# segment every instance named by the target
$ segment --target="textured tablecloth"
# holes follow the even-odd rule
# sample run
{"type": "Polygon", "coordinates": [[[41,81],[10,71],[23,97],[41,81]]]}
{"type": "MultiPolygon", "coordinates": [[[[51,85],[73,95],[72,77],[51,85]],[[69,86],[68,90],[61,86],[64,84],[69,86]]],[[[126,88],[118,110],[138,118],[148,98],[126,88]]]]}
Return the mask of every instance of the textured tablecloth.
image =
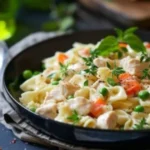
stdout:
{"type": "MultiPolygon", "coordinates": [[[[55,146],[59,147],[58,150],[66,149],[73,150],[86,150],[89,148],[78,147],[68,144],[65,143],[57,140],[52,137],[48,136],[36,129],[30,124],[28,120],[24,120],[24,118],[17,113],[9,104],[5,99],[3,96],[2,89],[0,89],[0,122],[6,126],[7,128],[11,129],[16,136],[22,140],[27,142],[36,143],[50,147],[51,147],[51,150],[53,149],[53,146],[55,146]]],[[[55,36],[58,36],[63,33],[57,33],[57,34],[53,32],[49,33],[48,33],[41,32],[37,33],[30,35],[13,46],[9,49],[9,54],[7,60],[8,61],[20,52],[26,48],[37,43],[46,39],[51,38],[55,36]]]]}

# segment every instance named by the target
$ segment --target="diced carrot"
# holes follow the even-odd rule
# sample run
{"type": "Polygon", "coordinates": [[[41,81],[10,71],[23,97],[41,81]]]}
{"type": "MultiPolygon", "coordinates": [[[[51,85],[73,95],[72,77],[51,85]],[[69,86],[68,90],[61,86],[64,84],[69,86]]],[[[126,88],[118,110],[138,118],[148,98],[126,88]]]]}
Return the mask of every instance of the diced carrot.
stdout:
{"type": "Polygon", "coordinates": [[[99,98],[98,100],[93,103],[91,110],[91,112],[90,112],[92,116],[97,117],[103,112],[103,109],[102,108],[105,104],[106,106],[106,103],[103,99],[99,98]]]}
{"type": "Polygon", "coordinates": [[[90,49],[88,48],[84,48],[80,50],[79,51],[79,55],[83,56],[81,57],[86,57],[90,56],[90,49]]]}
{"type": "Polygon", "coordinates": [[[121,84],[124,88],[127,94],[129,95],[133,95],[137,93],[141,90],[141,86],[139,82],[135,79],[134,79],[132,75],[128,73],[124,73],[119,75],[119,80],[121,84]]]}
{"type": "Polygon", "coordinates": [[[126,48],[127,46],[127,44],[125,43],[119,43],[119,47],[122,48],[126,48]]]}
{"type": "Polygon", "coordinates": [[[146,46],[146,48],[150,48],[150,43],[147,43],[146,46]]]}
{"type": "Polygon", "coordinates": [[[66,59],[68,59],[68,56],[66,54],[60,53],[59,53],[57,57],[58,61],[58,62],[63,64],[66,59]]]}
{"type": "Polygon", "coordinates": [[[126,80],[133,77],[132,76],[132,75],[128,73],[123,73],[119,75],[119,80],[122,81],[126,80]]]}
{"type": "Polygon", "coordinates": [[[133,95],[137,93],[141,90],[141,86],[139,82],[135,80],[127,80],[123,82],[122,83],[122,84],[124,88],[125,89],[127,94],[129,95],[133,95]]]}

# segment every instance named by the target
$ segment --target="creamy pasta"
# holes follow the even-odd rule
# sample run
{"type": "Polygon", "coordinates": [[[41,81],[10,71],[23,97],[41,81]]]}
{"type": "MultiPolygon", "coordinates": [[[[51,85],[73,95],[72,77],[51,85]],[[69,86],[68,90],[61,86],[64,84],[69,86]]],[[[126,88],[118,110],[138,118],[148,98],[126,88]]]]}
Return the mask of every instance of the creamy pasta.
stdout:
{"type": "Polygon", "coordinates": [[[150,51],[147,42],[140,44],[143,46],[140,51],[135,48],[131,42],[118,41],[116,50],[113,46],[113,42],[108,44],[104,42],[111,37],[107,37],[96,44],[88,44],[74,43],[72,48],[65,52],[56,52],[54,56],[43,60],[45,68],[42,72],[26,80],[20,87],[23,92],[20,98],[20,102],[29,109],[42,116],[58,121],[83,127],[105,129],[144,129],[150,127],[150,78],[150,51]]]}

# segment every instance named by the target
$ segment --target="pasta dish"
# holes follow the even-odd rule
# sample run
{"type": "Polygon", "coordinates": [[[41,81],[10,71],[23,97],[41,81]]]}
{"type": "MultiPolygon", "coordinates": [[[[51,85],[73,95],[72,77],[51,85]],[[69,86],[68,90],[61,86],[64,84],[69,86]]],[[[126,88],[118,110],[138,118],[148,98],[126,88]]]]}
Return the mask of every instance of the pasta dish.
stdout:
{"type": "Polygon", "coordinates": [[[33,72],[30,70],[26,70],[22,73],[25,80],[20,86],[21,90],[23,91],[20,97],[20,102],[31,111],[44,117],[52,119],[61,122],[83,127],[91,128],[123,130],[133,130],[146,129],[150,127],[150,43],[146,42],[142,42],[140,38],[134,33],[137,28],[133,27],[123,31],[119,29],[116,29],[117,36],[109,35],[96,44],[85,44],[76,42],[71,49],[65,52],[56,52],[54,56],[43,60],[44,68],[41,72],[33,72]]]}

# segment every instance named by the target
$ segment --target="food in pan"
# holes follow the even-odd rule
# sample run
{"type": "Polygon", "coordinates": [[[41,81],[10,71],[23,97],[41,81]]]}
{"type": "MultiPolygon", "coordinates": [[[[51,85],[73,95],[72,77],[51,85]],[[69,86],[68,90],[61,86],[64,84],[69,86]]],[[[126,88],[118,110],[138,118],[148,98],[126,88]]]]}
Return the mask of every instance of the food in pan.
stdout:
{"type": "Polygon", "coordinates": [[[61,122],[83,127],[103,129],[130,130],[146,129],[150,127],[150,45],[147,41],[143,43],[139,37],[134,32],[138,29],[134,27],[123,31],[119,29],[116,29],[117,36],[109,35],[96,44],[88,44],[74,43],[72,48],[65,52],[56,52],[54,56],[43,60],[44,68],[43,72],[37,72],[33,73],[30,69],[23,72],[23,76],[26,80],[20,85],[21,90],[23,91],[20,97],[20,102],[28,109],[46,118],[49,118],[61,122]]]}

